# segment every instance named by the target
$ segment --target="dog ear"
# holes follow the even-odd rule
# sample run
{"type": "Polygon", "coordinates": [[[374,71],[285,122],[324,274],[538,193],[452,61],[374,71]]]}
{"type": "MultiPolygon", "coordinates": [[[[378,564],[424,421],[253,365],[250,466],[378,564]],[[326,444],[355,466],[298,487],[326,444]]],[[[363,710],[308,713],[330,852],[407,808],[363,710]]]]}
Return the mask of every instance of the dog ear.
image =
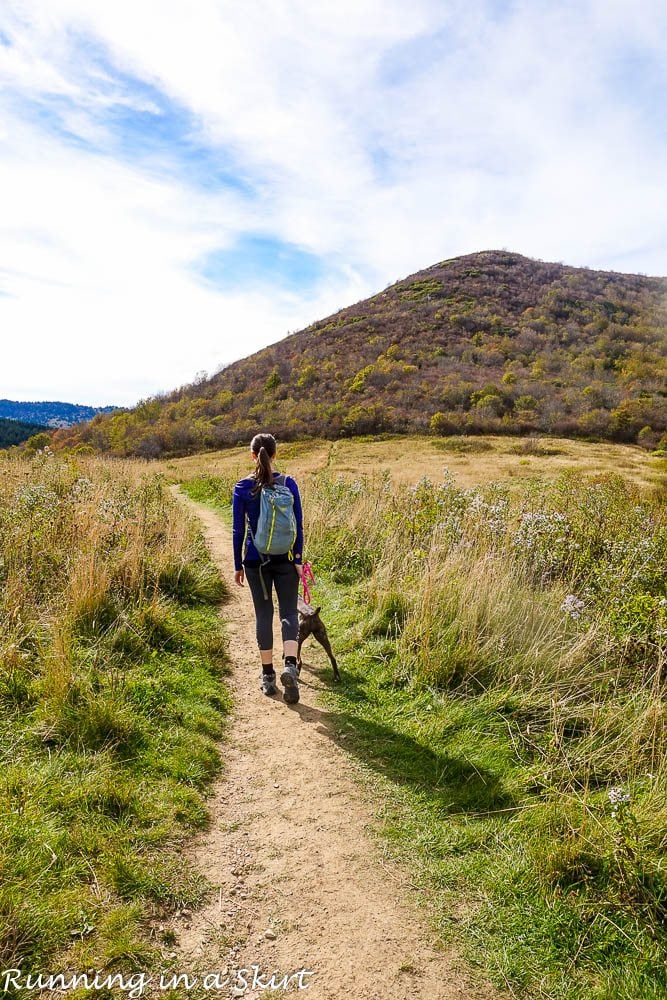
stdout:
{"type": "Polygon", "coordinates": [[[321,609],[321,606],[319,606],[311,613],[314,615],[318,615],[321,609]]]}

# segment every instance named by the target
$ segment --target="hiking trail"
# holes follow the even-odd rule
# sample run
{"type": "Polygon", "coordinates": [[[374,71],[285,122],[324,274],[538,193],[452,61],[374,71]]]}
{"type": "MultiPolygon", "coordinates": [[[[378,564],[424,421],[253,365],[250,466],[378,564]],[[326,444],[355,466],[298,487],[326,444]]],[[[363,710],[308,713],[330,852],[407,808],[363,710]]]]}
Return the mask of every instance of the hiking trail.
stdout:
{"type": "MultiPolygon", "coordinates": [[[[226,678],[235,702],[223,742],[223,771],[208,800],[211,822],[207,830],[190,841],[184,852],[216,889],[202,909],[182,912],[173,921],[178,970],[201,976],[250,968],[247,991],[231,987],[211,994],[220,997],[244,996],[250,1000],[281,995],[252,982],[253,966],[260,966],[261,983],[305,970],[313,974],[293,981],[288,995],[316,1000],[413,1000],[487,1000],[496,995],[492,988],[478,985],[467,975],[454,951],[439,945],[418,907],[407,869],[383,858],[382,841],[373,831],[379,801],[369,789],[361,768],[345,751],[335,714],[318,707],[318,693],[331,683],[331,668],[312,639],[305,646],[298,705],[285,705],[281,693],[269,699],[259,689],[259,664],[254,635],[254,613],[249,589],[234,585],[231,531],[214,511],[194,502],[172,487],[173,495],[199,518],[210,553],[229,586],[231,597],[223,606],[231,673],[226,678]],[[317,674],[307,664],[318,661],[317,674]]],[[[275,666],[280,673],[279,620],[275,614],[275,666]]]]}

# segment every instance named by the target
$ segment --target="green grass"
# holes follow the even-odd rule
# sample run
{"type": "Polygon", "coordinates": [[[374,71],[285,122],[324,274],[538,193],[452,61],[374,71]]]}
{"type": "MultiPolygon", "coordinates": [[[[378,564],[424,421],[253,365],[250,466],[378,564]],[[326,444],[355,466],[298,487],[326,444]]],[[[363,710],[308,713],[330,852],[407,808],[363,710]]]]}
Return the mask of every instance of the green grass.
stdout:
{"type": "Polygon", "coordinates": [[[231,480],[212,475],[202,474],[180,484],[180,489],[189,497],[197,502],[205,504],[220,513],[224,514],[229,518],[231,514],[231,505],[232,485],[231,480]]]}
{"type": "Polygon", "coordinates": [[[11,489],[0,500],[0,555],[5,552],[6,594],[21,594],[14,613],[5,606],[0,629],[0,874],[0,954],[3,968],[21,968],[25,974],[60,968],[128,971],[159,968],[163,944],[157,927],[176,908],[200,904],[209,888],[180,850],[190,836],[209,823],[205,797],[222,764],[218,745],[231,704],[224,680],[227,654],[218,606],[226,593],[195,529],[156,483],[122,485],[121,469],[92,462],[85,480],[65,466],[31,471],[36,480],[48,475],[53,492],[40,485],[30,487],[52,521],[35,551],[19,532],[42,530],[36,514],[30,526],[14,510],[11,489]],[[69,583],[57,579],[61,566],[68,566],[69,583]],[[63,498],[54,512],[52,496],[63,498]],[[97,527],[81,531],[81,522],[97,527]],[[100,514],[116,510],[115,519],[100,514]],[[133,514],[135,501],[143,517],[133,514]]]}
{"type": "MultiPolygon", "coordinates": [[[[44,716],[38,703],[31,712],[21,708],[3,714],[1,799],[3,827],[0,920],[5,962],[37,969],[66,941],[77,940],[77,930],[87,925],[96,928],[95,953],[113,962],[119,947],[108,919],[118,907],[138,903],[144,921],[155,907],[165,911],[201,902],[206,889],[203,879],[174,851],[190,832],[205,827],[208,817],[202,793],[221,768],[217,745],[229,704],[221,679],[219,618],[214,608],[187,609],[167,605],[159,637],[138,629],[136,634],[145,647],[141,654],[118,658],[112,667],[85,644],[75,646],[78,685],[57,715],[44,716]]],[[[146,944],[133,942],[142,961],[146,958],[146,944]]]]}
{"type": "Polygon", "coordinates": [[[532,716],[539,733],[541,712],[514,694],[497,689],[477,694],[420,690],[396,684],[395,642],[373,633],[361,610],[369,606],[366,584],[342,587],[319,575],[317,592],[343,674],[343,684],[326,695],[328,732],[357,759],[379,793],[378,828],[391,853],[409,866],[413,883],[444,939],[457,941],[470,962],[515,996],[566,998],[620,998],[624,1000],[663,997],[667,989],[666,936],[646,921],[623,889],[609,892],[610,873],[618,831],[600,793],[584,810],[579,799],[537,786],[538,761],[520,743],[521,722],[532,716]],[[588,852],[581,846],[589,838],[588,852]]]}

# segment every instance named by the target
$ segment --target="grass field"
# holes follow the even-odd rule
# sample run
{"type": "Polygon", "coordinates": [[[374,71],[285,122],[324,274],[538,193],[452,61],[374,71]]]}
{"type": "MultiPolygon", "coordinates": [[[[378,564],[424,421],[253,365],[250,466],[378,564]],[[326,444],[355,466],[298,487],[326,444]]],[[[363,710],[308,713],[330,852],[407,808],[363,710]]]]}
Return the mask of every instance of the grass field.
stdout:
{"type": "MultiPolygon", "coordinates": [[[[498,480],[516,483],[543,477],[554,477],[568,470],[590,474],[614,472],[637,484],[661,488],[667,486],[667,460],[656,458],[637,446],[591,443],[559,438],[515,438],[504,436],[461,436],[450,438],[429,438],[421,436],[392,436],[384,439],[370,438],[341,439],[335,442],[317,440],[279,445],[278,464],[297,476],[327,472],[350,479],[362,475],[389,475],[395,484],[412,484],[425,475],[437,481],[446,469],[451,472],[459,485],[466,487],[498,480]]],[[[160,464],[166,475],[175,479],[189,479],[205,470],[207,474],[235,478],[248,474],[252,467],[247,447],[171,460],[160,464]]]]}
{"type": "MultiPolygon", "coordinates": [[[[436,926],[513,995],[583,1000],[642,1000],[667,996],[667,709],[663,695],[667,665],[667,508],[660,464],[634,449],[555,442],[528,443],[495,439],[489,449],[468,454],[458,472],[440,443],[399,439],[285,447],[282,467],[300,476],[306,503],[308,554],[316,566],[317,595],[344,672],[344,683],[328,699],[349,752],[357,755],[385,801],[380,822],[389,850],[405,860],[436,926]],[[553,465],[562,455],[543,453],[562,444],[567,451],[566,469],[553,465]]],[[[247,471],[244,451],[174,463],[170,469],[193,476],[187,488],[192,496],[225,506],[233,479],[247,471]]]]}
{"type": "MultiPolygon", "coordinates": [[[[381,828],[388,849],[405,860],[438,932],[465,947],[468,956],[515,996],[636,1000],[667,995],[667,712],[664,699],[667,642],[665,463],[635,448],[547,440],[394,438],[285,445],[279,465],[298,476],[305,498],[308,553],[316,565],[318,597],[344,673],[344,684],[328,698],[349,752],[357,755],[382,796],[381,828]]],[[[250,470],[246,448],[161,464],[50,456],[0,457],[0,751],[4,765],[0,785],[0,953],[4,967],[142,969],[168,965],[169,942],[160,929],[164,916],[181,905],[197,906],[207,887],[175,852],[206,821],[205,794],[220,766],[219,739],[229,710],[218,607],[225,594],[195,525],[169,495],[165,482],[184,479],[190,495],[225,509],[232,481],[250,470]]]]}
{"type": "Polygon", "coordinates": [[[0,958],[3,968],[20,968],[27,974],[69,969],[134,970],[166,965],[160,924],[177,906],[196,905],[206,892],[205,880],[176,853],[180,844],[207,821],[204,794],[220,765],[218,742],[230,704],[223,686],[224,642],[218,610],[225,591],[205,551],[197,526],[172,499],[155,470],[141,462],[107,462],[90,458],[62,460],[41,452],[32,460],[0,457],[0,830],[0,958]]]}

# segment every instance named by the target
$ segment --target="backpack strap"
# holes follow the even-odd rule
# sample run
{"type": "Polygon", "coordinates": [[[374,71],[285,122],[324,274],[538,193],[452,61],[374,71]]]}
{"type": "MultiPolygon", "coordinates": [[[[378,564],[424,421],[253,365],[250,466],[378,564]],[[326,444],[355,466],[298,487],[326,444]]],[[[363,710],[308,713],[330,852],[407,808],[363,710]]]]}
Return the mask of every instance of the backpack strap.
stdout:
{"type": "MultiPolygon", "coordinates": [[[[287,474],[279,474],[276,481],[277,484],[287,488],[287,478],[288,478],[287,474]],[[282,482],[279,481],[282,480],[282,482]]],[[[293,562],[294,557],[293,554],[293,548],[291,547],[288,553],[287,552],[289,560],[293,562]]]]}
{"type": "MultiPolygon", "coordinates": [[[[261,569],[270,562],[270,559],[267,555],[266,559],[260,559],[259,574],[264,600],[268,600],[269,596],[265,580],[261,569]]],[[[253,533],[250,525],[249,518],[246,518],[246,526],[247,534],[250,538],[255,548],[256,548],[255,544],[254,533],[253,533]]],[[[261,558],[262,553],[257,552],[261,558]]]]}

